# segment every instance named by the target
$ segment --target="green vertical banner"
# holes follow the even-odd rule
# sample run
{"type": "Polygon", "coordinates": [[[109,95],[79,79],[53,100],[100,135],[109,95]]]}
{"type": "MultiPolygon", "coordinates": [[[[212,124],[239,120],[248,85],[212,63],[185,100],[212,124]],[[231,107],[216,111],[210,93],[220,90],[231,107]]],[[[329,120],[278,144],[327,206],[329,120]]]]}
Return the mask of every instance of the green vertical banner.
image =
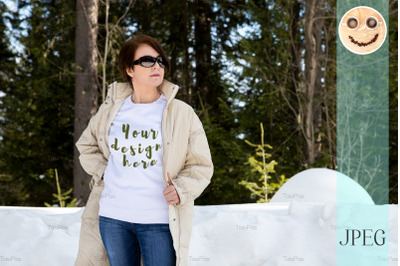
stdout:
{"type": "Polygon", "coordinates": [[[337,27],[338,31],[337,46],[337,161],[338,171],[346,175],[358,183],[371,197],[374,203],[355,199],[349,202],[348,195],[357,195],[355,188],[342,180],[338,178],[337,187],[337,265],[344,266],[360,265],[367,266],[390,265],[388,241],[389,208],[388,204],[389,180],[389,163],[388,146],[389,142],[388,97],[388,81],[389,77],[388,64],[388,12],[389,4],[387,0],[337,0],[337,27]]]}

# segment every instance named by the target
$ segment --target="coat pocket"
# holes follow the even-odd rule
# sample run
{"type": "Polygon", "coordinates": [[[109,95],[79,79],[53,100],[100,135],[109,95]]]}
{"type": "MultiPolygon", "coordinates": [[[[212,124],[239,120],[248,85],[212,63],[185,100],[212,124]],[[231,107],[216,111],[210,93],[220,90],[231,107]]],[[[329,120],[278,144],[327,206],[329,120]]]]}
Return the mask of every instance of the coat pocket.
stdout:
{"type": "Polygon", "coordinates": [[[104,188],[104,184],[103,180],[98,181],[100,182],[95,182],[91,191],[84,211],[82,215],[82,219],[94,219],[98,220],[99,216],[99,201],[101,197],[102,192],[104,188]]]}

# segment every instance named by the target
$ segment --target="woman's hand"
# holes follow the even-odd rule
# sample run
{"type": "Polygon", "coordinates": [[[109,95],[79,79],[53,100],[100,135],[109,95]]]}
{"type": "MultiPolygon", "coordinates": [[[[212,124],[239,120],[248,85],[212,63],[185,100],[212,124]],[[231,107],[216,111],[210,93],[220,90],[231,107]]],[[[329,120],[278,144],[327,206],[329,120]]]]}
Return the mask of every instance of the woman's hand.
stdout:
{"type": "Polygon", "coordinates": [[[169,182],[169,186],[163,190],[163,193],[166,200],[169,205],[179,204],[180,200],[179,196],[171,180],[169,172],[167,172],[169,182]]]}

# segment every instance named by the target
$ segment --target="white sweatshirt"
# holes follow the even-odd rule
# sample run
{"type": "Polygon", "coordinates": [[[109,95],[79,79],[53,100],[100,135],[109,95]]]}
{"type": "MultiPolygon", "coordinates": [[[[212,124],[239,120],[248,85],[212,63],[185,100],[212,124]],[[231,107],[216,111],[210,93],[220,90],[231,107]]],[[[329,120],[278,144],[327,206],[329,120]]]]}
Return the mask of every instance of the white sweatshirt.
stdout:
{"type": "Polygon", "coordinates": [[[169,223],[169,207],[163,195],[164,188],[162,159],[163,155],[161,124],[163,111],[167,102],[166,97],[162,94],[157,100],[151,103],[133,103],[130,96],[125,99],[123,104],[111,125],[108,136],[109,147],[111,154],[104,175],[105,186],[99,204],[99,215],[134,223],[169,223]]]}

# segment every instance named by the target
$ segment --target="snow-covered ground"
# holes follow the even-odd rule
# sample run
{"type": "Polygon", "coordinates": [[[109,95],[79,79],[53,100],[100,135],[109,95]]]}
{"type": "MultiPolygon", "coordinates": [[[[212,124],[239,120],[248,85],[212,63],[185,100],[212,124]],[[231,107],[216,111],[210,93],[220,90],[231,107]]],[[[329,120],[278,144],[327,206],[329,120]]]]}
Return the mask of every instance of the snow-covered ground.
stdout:
{"type": "MultiPolygon", "coordinates": [[[[352,254],[376,262],[372,265],[397,265],[397,248],[398,236],[397,227],[398,205],[349,204],[341,206],[331,203],[311,203],[294,201],[290,203],[247,204],[208,206],[195,206],[192,236],[188,259],[189,265],[226,266],[240,265],[249,266],[268,265],[272,266],[289,265],[325,266],[336,265],[337,261],[338,232],[351,227],[352,215],[361,209],[370,211],[383,210],[388,210],[388,217],[375,217],[378,228],[380,222],[386,221],[388,227],[386,248],[378,254],[372,254],[367,248],[352,254]],[[336,224],[336,212],[344,213],[344,220],[348,221],[346,225],[336,224]]],[[[11,266],[19,265],[30,266],[70,266],[74,264],[74,260],[77,253],[80,227],[80,217],[84,208],[37,208],[15,207],[0,207],[0,266],[11,266]]],[[[366,241],[372,241],[374,236],[366,241]]]]}
{"type": "MultiPolygon", "coordinates": [[[[390,265],[397,265],[397,244],[398,238],[397,225],[398,205],[383,205],[379,206],[363,204],[347,204],[339,206],[332,203],[309,203],[293,201],[287,204],[278,203],[258,204],[249,204],[214,206],[199,206],[195,207],[193,232],[189,252],[189,265],[233,265],[262,265],[269,266],[292,265],[320,266],[353,265],[367,266],[390,265]],[[369,247],[354,247],[350,246],[338,250],[338,242],[346,240],[346,229],[359,228],[351,222],[355,215],[360,216],[360,210],[375,213],[379,211],[389,213],[388,217],[369,217],[368,224],[374,224],[373,228],[388,228],[390,232],[386,232],[387,241],[384,248],[372,251],[369,247]],[[337,263],[338,252],[341,252],[339,262],[346,261],[347,250],[350,250],[352,258],[357,258],[359,264],[349,264],[337,263]],[[343,224],[337,224],[337,211],[341,215],[340,219],[347,222],[343,224]]],[[[372,243],[367,236],[366,244],[372,243]]],[[[362,245],[359,237],[357,245],[362,245]]],[[[382,235],[378,234],[377,240],[382,235]]]]}
{"type": "MultiPolygon", "coordinates": [[[[398,266],[398,205],[376,205],[365,189],[347,176],[329,169],[317,168],[300,172],[284,184],[267,204],[241,204],[206,206],[195,206],[194,211],[192,235],[188,256],[188,266],[283,266],[287,265],[320,266],[398,266]]],[[[46,208],[0,207],[0,266],[73,266],[77,254],[82,213],[84,208],[46,208]]]]}
{"type": "Polygon", "coordinates": [[[51,208],[5,207],[0,207],[0,265],[3,266],[61,266],[74,265],[74,258],[77,254],[82,212],[84,208],[51,208]]]}

